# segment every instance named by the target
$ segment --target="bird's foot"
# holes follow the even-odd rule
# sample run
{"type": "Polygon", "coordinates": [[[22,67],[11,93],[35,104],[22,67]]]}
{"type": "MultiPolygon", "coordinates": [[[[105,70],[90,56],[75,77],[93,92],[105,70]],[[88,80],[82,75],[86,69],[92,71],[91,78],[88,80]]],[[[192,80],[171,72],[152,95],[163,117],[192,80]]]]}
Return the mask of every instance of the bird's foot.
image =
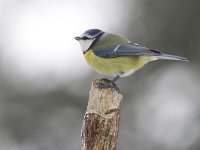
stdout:
{"type": "Polygon", "coordinates": [[[116,84],[113,82],[107,79],[102,79],[102,82],[100,82],[96,83],[96,87],[100,89],[104,89],[109,88],[117,90],[119,92],[120,91],[116,84]]]}

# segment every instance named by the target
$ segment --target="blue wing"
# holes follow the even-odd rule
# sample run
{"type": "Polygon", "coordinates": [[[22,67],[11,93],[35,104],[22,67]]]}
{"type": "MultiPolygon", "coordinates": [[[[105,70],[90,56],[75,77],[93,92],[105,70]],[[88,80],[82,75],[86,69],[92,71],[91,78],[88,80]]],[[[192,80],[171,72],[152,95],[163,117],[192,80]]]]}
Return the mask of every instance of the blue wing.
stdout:
{"type": "Polygon", "coordinates": [[[96,56],[104,58],[113,58],[120,57],[137,56],[145,55],[154,56],[158,56],[162,54],[161,52],[156,50],[152,50],[148,48],[140,46],[136,44],[131,43],[128,43],[124,44],[120,44],[117,46],[113,48],[104,50],[100,50],[94,49],[93,51],[96,56]]]}

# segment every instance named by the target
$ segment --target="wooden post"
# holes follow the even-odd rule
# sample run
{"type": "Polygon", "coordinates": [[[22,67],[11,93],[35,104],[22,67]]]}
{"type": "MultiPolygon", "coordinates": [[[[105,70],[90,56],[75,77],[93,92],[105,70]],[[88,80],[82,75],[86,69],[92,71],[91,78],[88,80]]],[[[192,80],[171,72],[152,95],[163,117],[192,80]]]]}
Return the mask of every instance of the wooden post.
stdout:
{"type": "Polygon", "coordinates": [[[94,81],[93,81],[89,97],[89,100],[86,113],[85,112],[84,120],[82,128],[82,141],[83,145],[82,150],[116,150],[117,148],[117,142],[119,125],[120,115],[120,107],[123,96],[120,94],[118,88],[107,88],[101,89],[97,86],[100,84],[109,82],[109,80],[105,79],[98,79],[94,81]]]}

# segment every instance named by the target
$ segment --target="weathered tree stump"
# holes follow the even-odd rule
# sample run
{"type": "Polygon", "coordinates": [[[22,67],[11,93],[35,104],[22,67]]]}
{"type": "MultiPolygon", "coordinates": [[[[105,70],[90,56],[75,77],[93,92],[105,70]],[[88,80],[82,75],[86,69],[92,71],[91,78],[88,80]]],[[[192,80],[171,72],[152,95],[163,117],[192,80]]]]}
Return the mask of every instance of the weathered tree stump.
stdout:
{"type": "Polygon", "coordinates": [[[96,79],[92,84],[91,90],[90,91],[89,100],[86,112],[84,118],[84,120],[82,128],[82,141],[83,145],[82,150],[116,150],[117,148],[117,143],[119,126],[120,114],[120,107],[123,96],[120,94],[118,88],[105,88],[101,89],[98,85],[106,83],[110,81],[106,79],[96,79]]]}

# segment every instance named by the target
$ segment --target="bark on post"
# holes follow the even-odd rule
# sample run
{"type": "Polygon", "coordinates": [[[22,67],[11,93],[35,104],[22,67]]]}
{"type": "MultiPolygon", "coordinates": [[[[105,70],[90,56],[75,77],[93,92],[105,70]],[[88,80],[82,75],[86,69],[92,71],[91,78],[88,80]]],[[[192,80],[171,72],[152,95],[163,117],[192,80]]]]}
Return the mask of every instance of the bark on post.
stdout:
{"type": "Polygon", "coordinates": [[[109,81],[106,79],[97,79],[92,83],[91,92],[90,90],[89,100],[86,113],[85,112],[84,120],[82,128],[82,141],[83,145],[82,150],[116,150],[117,148],[118,131],[119,127],[120,113],[120,107],[123,96],[118,92],[120,91],[114,88],[109,88],[101,89],[97,86],[102,83],[106,83],[109,81]]]}

